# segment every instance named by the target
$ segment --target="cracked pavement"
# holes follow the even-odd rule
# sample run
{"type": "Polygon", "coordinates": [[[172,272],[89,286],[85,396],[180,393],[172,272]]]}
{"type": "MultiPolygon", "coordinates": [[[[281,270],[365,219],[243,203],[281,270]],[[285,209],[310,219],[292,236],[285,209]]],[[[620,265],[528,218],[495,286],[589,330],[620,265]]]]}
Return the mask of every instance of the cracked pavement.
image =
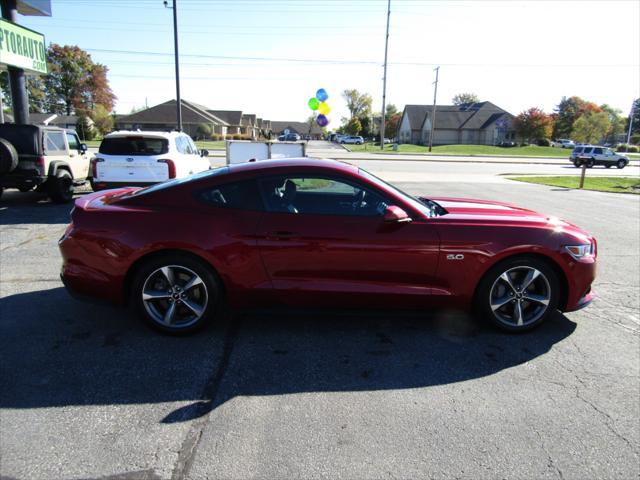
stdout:
{"type": "MultiPolygon", "coordinates": [[[[530,479],[639,478],[640,470],[640,197],[564,190],[537,185],[511,184],[501,179],[479,183],[414,182],[408,173],[398,185],[413,193],[499,199],[562,217],[589,230],[599,240],[599,275],[594,287],[599,296],[587,310],[557,316],[532,334],[503,335],[464,316],[445,312],[434,315],[359,314],[355,315],[244,315],[226,319],[196,336],[178,339],[157,335],[138,323],[129,312],[71,300],[58,280],[60,261],[56,243],[65,228],[70,207],[52,205],[33,194],[6,192],[0,204],[0,476],[12,479],[384,478],[501,478],[530,479]]],[[[384,161],[369,167],[384,178],[384,161]]],[[[403,166],[395,160],[392,167],[396,176],[403,166]]]]}

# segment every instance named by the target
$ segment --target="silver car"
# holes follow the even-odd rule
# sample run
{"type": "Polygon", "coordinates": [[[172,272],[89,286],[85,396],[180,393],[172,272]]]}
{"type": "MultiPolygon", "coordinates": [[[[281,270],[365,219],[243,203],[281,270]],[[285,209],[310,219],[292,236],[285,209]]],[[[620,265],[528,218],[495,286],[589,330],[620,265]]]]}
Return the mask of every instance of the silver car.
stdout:
{"type": "Polygon", "coordinates": [[[596,165],[602,165],[608,168],[615,165],[617,168],[622,169],[629,163],[629,158],[615,152],[610,148],[600,146],[585,145],[574,148],[570,156],[570,159],[573,163],[575,167],[579,167],[585,164],[589,168],[590,168],[596,165]]]}

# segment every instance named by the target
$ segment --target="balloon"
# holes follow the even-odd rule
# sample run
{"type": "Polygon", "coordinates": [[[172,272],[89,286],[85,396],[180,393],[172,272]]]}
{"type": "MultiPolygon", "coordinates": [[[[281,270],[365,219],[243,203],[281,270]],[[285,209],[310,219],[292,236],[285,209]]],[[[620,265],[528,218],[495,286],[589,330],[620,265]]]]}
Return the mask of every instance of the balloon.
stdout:
{"type": "Polygon", "coordinates": [[[327,115],[331,110],[330,106],[325,102],[320,102],[318,108],[318,112],[323,115],[327,115]]]}
{"type": "Polygon", "coordinates": [[[328,95],[325,89],[321,88],[316,92],[316,98],[321,102],[323,102],[327,100],[329,96],[328,95]]]}
{"type": "Polygon", "coordinates": [[[309,108],[314,111],[318,109],[320,103],[317,98],[313,97],[309,99],[308,104],[309,108]]]}
{"type": "Polygon", "coordinates": [[[317,116],[316,120],[317,124],[321,127],[325,127],[329,122],[329,120],[325,115],[321,114],[317,116]]]}

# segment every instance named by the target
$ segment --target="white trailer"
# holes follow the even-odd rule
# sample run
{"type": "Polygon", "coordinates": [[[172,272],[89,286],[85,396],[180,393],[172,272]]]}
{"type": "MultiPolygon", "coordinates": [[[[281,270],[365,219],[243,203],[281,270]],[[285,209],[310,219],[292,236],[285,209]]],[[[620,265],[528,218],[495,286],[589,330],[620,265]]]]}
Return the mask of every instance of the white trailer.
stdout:
{"type": "Polygon", "coordinates": [[[289,142],[267,141],[234,141],[226,141],[226,164],[233,164],[244,163],[250,161],[256,161],[272,159],[295,158],[306,157],[306,142],[289,142]]]}

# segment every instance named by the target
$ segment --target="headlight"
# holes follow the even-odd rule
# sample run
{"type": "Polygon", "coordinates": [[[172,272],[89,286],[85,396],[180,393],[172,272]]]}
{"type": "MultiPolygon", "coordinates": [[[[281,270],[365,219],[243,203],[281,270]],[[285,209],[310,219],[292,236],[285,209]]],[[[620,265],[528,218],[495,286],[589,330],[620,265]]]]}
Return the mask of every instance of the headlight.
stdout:
{"type": "Polygon", "coordinates": [[[591,242],[590,244],[577,245],[573,245],[565,246],[564,248],[574,259],[579,260],[594,254],[594,246],[591,242]]]}

